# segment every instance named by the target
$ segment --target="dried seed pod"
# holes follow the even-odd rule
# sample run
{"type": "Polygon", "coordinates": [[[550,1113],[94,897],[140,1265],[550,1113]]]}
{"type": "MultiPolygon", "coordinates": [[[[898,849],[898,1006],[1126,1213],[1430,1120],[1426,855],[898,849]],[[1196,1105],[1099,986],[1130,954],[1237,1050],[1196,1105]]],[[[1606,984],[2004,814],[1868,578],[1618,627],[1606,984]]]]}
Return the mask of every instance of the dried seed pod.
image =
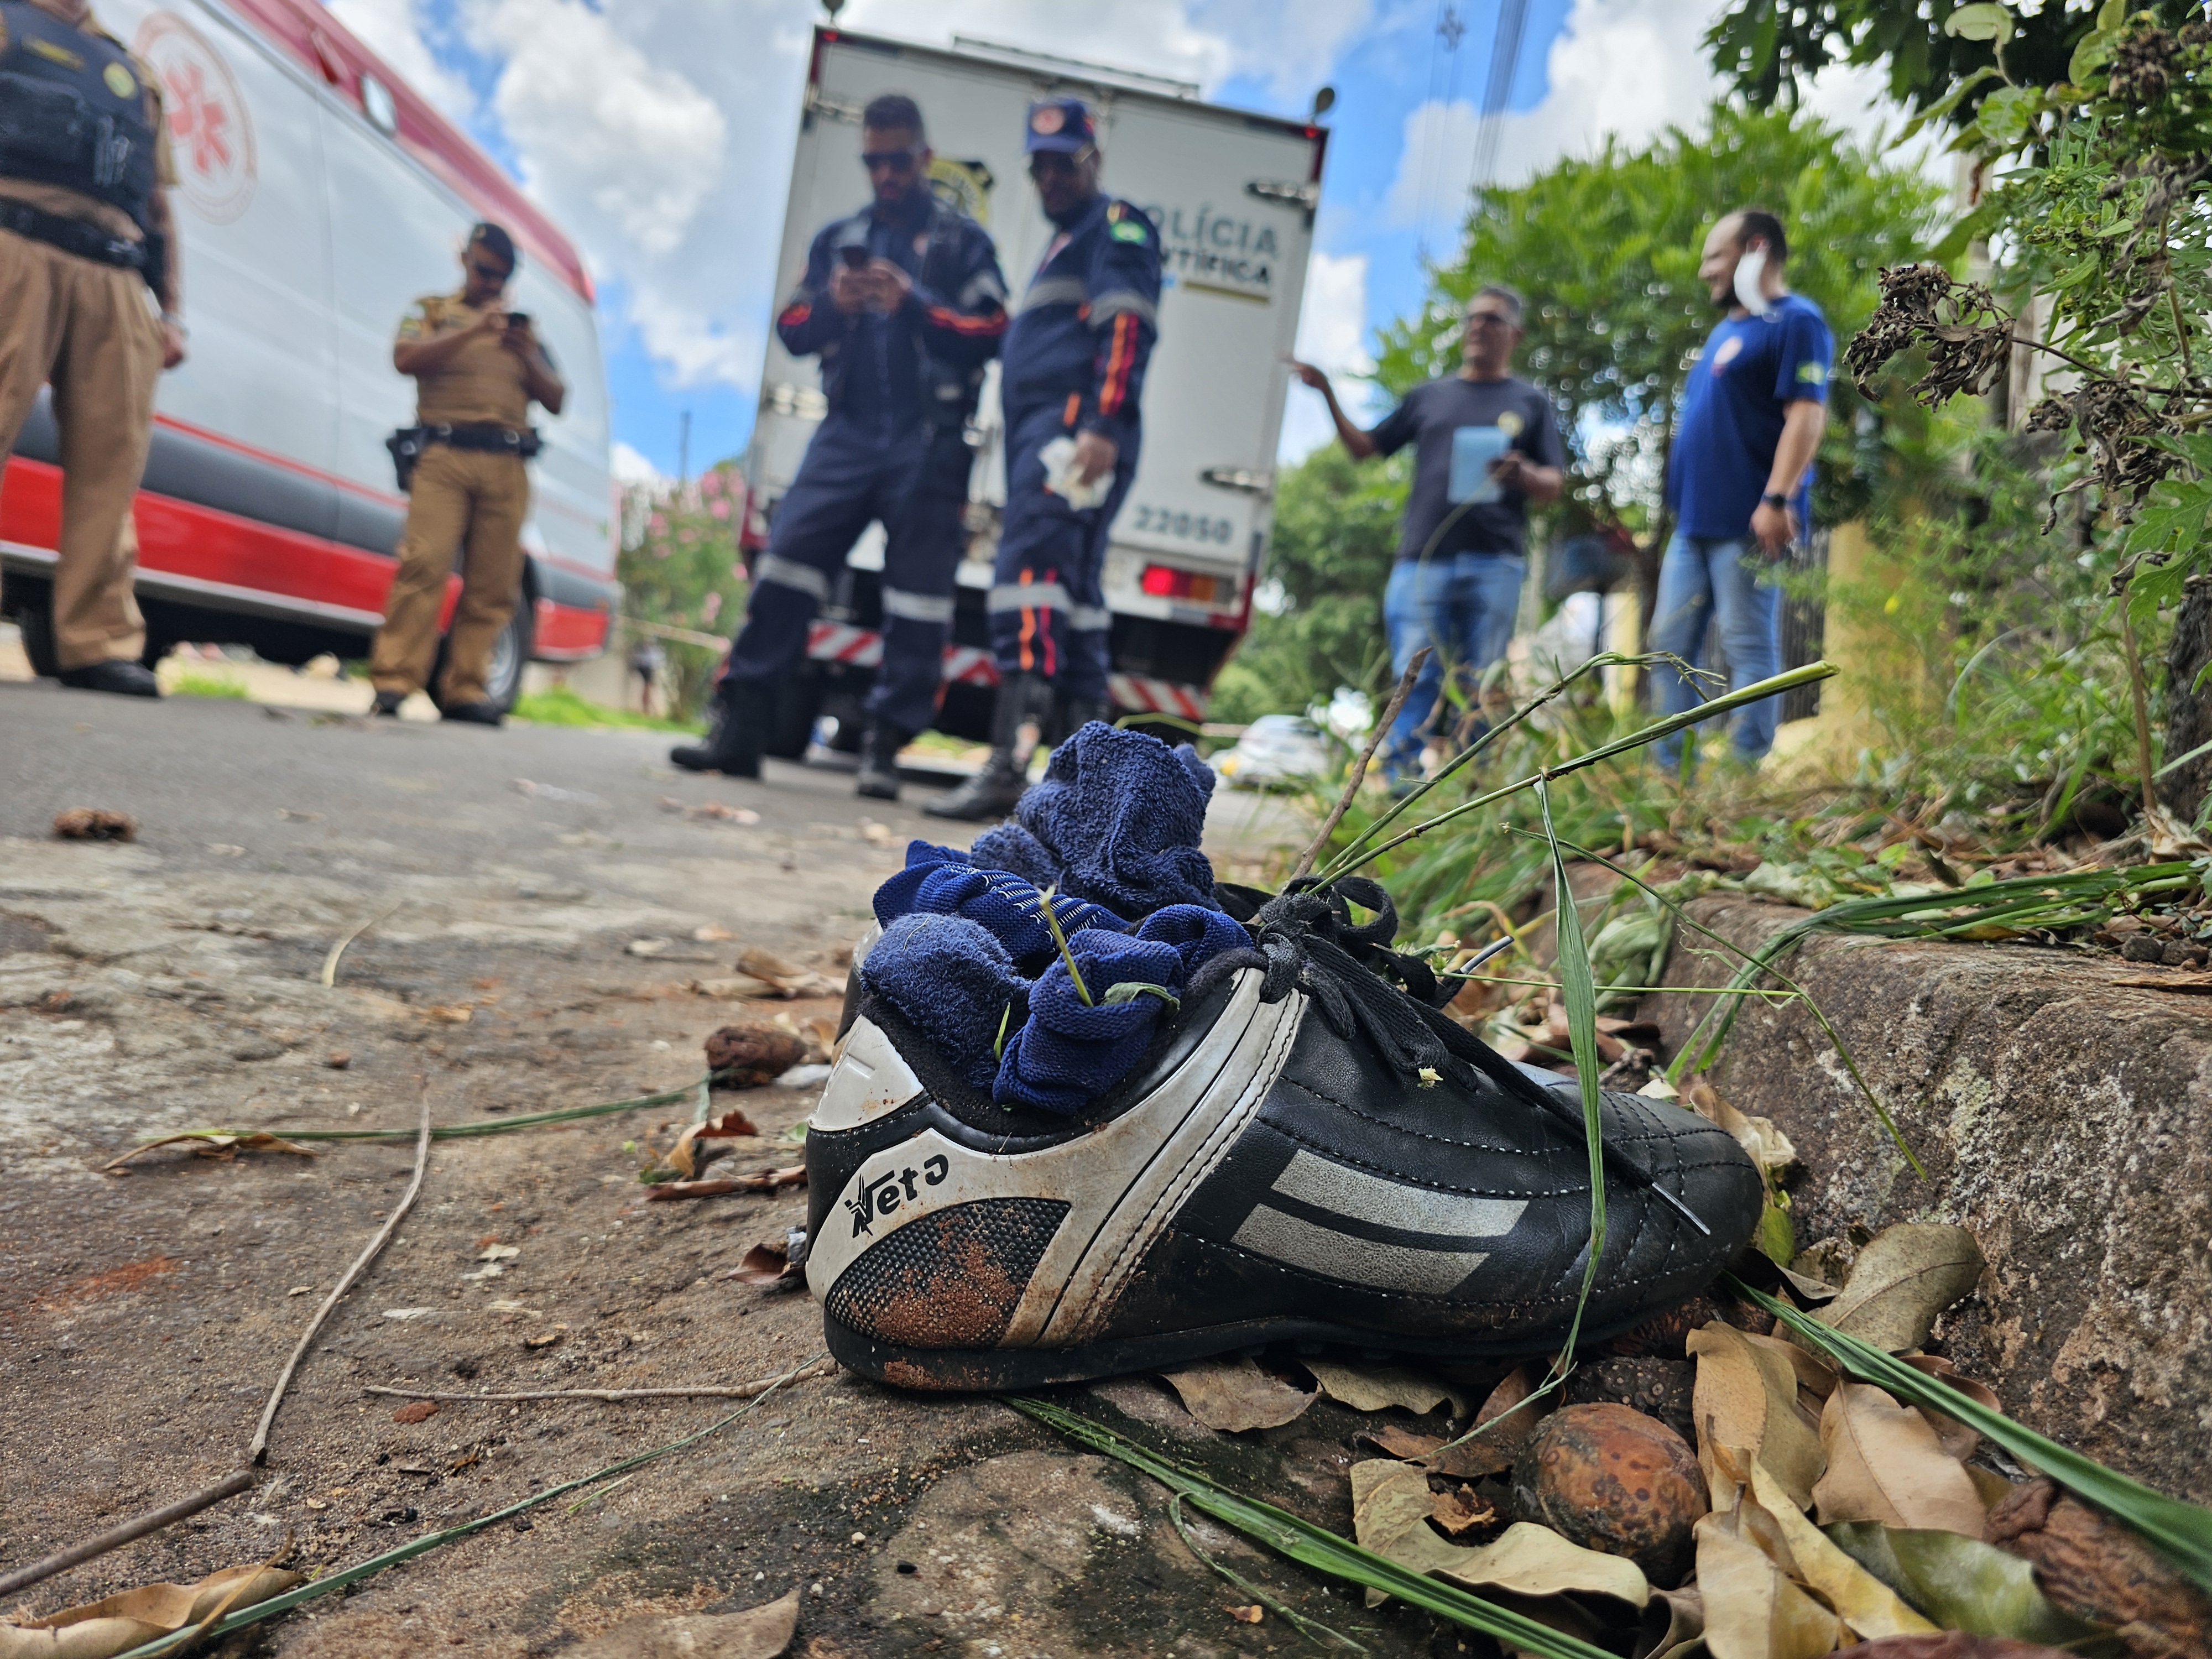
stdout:
{"type": "Polygon", "coordinates": [[[2178,1574],[2132,1531],[2061,1492],[2051,1480],[2042,1479],[2021,1486],[1990,1510],[1984,1525],[1984,1540],[2033,1562],[2039,1585],[2055,1605],[2083,1619],[2114,1627],[2131,1659],[2184,1659],[2212,1650],[2212,1601],[2178,1574]]]}
{"type": "Polygon", "coordinates": [[[803,1060],[806,1048],[802,1038],[766,1022],[748,1022],[723,1026],[705,1040],[706,1061],[712,1070],[727,1074],[716,1079],[715,1087],[748,1088],[763,1085],[803,1060]]]}
{"type": "Polygon", "coordinates": [[[1516,1517],[1549,1527],[1577,1545],[1633,1560],[1654,1584],[1669,1588],[1681,1583],[1693,1565],[1692,1526],[1708,1510],[1705,1480],[1695,1455],[1683,1438],[1658,1420],[1614,1403],[1563,1407],[1545,1419],[1516,1467],[1511,1492],[1516,1517]]]}

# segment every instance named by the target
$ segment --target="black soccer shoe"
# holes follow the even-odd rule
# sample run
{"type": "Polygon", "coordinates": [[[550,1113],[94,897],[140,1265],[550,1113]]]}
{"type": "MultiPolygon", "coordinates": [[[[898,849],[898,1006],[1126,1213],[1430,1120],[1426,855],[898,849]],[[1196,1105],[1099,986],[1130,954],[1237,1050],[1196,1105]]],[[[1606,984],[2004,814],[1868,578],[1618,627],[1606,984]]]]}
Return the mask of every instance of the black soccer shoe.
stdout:
{"type": "Polygon", "coordinates": [[[155,675],[136,660],[108,659],[82,667],[60,671],[57,678],[64,687],[140,697],[159,699],[164,695],[155,675]]]}
{"type": "MultiPolygon", "coordinates": [[[[807,1133],[810,1285],[823,1306],[828,1346],[846,1367],[884,1382],[923,1389],[1018,1389],[1166,1366],[1276,1340],[1309,1340],[1458,1358],[1546,1353],[1565,1337],[1583,1278],[1589,1218],[1589,1164],[1577,1096],[1545,1088],[1375,970],[1386,965],[1413,984],[1426,971],[1350,926],[1341,905],[1301,894],[1273,902],[1256,921],[1260,950],[1218,957],[1198,970],[1181,1007],[1133,1076],[1073,1118],[1000,1108],[957,1077],[886,997],[866,996],[807,1133]]],[[[1642,1097],[1608,1093],[1601,1107],[1608,1231],[1580,1336],[1595,1341],[1632,1328],[1706,1285],[1748,1243],[1761,1210],[1759,1176],[1732,1137],[1692,1111],[1642,1097]]]]}

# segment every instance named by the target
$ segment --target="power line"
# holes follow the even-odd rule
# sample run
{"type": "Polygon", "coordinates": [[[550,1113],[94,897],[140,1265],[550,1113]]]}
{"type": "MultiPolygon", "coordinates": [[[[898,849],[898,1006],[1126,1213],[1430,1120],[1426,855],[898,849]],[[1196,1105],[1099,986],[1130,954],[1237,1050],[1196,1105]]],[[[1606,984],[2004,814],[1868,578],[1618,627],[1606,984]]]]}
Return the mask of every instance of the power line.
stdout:
{"type": "Polygon", "coordinates": [[[1478,190],[1493,182],[1504,119],[1511,95],[1526,22],[1527,0],[1501,0],[1479,123],[1470,189],[1478,190]]]}

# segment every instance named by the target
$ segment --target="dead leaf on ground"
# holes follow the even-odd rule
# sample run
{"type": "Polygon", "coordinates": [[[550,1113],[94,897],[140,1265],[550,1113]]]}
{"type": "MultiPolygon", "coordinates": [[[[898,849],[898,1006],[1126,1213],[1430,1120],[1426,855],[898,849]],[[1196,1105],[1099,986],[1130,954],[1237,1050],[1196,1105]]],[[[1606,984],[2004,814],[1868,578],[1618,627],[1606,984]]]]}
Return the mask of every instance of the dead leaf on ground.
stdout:
{"type": "Polygon", "coordinates": [[[1363,1428],[1353,1435],[1355,1443],[1364,1443],[1389,1455],[1412,1462],[1423,1462],[1447,1443],[1440,1437],[1414,1433],[1394,1423],[1386,1422],[1363,1428]]]}
{"type": "Polygon", "coordinates": [[[756,1136],[759,1131],[742,1109],[733,1109],[713,1118],[685,1127],[670,1155],[668,1164],[687,1180],[696,1174],[696,1141],[705,1139],[727,1139],[756,1136]]]}
{"type": "Polygon", "coordinates": [[[715,1088],[738,1090],[765,1085],[808,1056],[809,1044],[805,1036],[776,1024],[754,1019],[723,1025],[705,1038],[705,1056],[708,1068],[718,1074],[713,1080],[715,1088]]]}
{"type": "Polygon", "coordinates": [[[1701,1457],[1711,1480],[1714,1474],[1712,1444],[1741,1447],[1769,1468],[1800,1509],[1810,1504],[1813,1486],[1820,1477],[1824,1462],[1819,1428],[1798,1402],[1798,1379],[1792,1361],[1776,1350],[1787,1345],[1755,1342],[1750,1334],[1716,1320],[1690,1334],[1686,1345],[1698,1366],[1692,1401],[1701,1457]]]}
{"type": "Polygon", "coordinates": [[[1827,1530],[1831,1540],[1942,1628],[1971,1627],[1981,1633],[2058,1647],[2074,1645],[2105,1633],[2105,1629],[2063,1612],[2043,1594],[2031,1563],[1979,1540],[1939,1529],[1893,1528],[1874,1522],[1841,1523],[1827,1530]]]}
{"type": "MultiPolygon", "coordinates": [[[[1473,1548],[1447,1542],[1427,1524],[1434,1505],[1424,1470],[1395,1460],[1377,1459],[1354,1463],[1351,1471],[1356,1540],[1413,1571],[1439,1575],[1473,1589],[1488,1588],[1535,1598],[1571,1593],[1607,1595],[1640,1609],[1651,1592],[1643,1573],[1632,1562],[1574,1545],[1546,1527],[1516,1522],[1490,1545],[1473,1548]]],[[[1370,1606],[1385,1598],[1370,1590],[1370,1606]]]]}
{"type": "Polygon", "coordinates": [[[421,1010],[425,1018],[437,1023],[458,1024],[470,1023],[474,1016],[472,1008],[465,1005],[429,1005],[421,1010]]]}
{"type": "Polygon", "coordinates": [[[1694,1079],[1683,1093],[1701,1114],[1727,1131],[1770,1178],[1778,1176],[1798,1162],[1798,1155],[1786,1134],[1769,1118],[1745,1114],[1722,1097],[1705,1077],[1694,1079]]]}
{"type": "Polygon", "coordinates": [[[735,964],[738,972],[775,985],[778,994],[789,998],[842,995],[843,987],[840,982],[756,945],[741,949],[735,964]]]}
{"type": "Polygon", "coordinates": [[[1425,1460],[1435,1473],[1462,1480],[1510,1471],[1542,1419],[1559,1403],[1557,1393],[1534,1397],[1540,1376],[1534,1366],[1523,1364],[1498,1382],[1476,1413],[1474,1438],[1445,1445],[1425,1460]]]}
{"type": "Polygon", "coordinates": [[[694,1614],[669,1618],[651,1615],[626,1620],[568,1651],[568,1659],[776,1659],[790,1646],[798,1624],[800,1592],[795,1589],[776,1601],[730,1615],[694,1614]]]}
{"type": "Polygon", "coordinates": [[[690,982],[690,989],[696,994],[720,1000],[767,1000],[785,998],[793,994],[776,982],[748,974],[696,980],[690,982]]]}
{"type": "Polygon", "coordinates": [[[1264,1618],[1264,1608],[1257,1604],[1243,1606],[1232,1606],[1224,1607],[1224,1611],[1232,1619],[1247,1625],[1259,1625],[1264,1618]]]}
{"type": "Polygon", "coordinates": [[[410,1425],[422,1422],[438,1413],[439,1406],[435,1401],[416,1401],[396,1409],[392,1415],[392,1420],[398,1424],[410,1425]]]}
{"type": "Polygon", "coordinates": [[[762,1170],[747,1176],[688,1182],[671,1182],[651,1187],[644,1194],[646,1202],[670,1202],[738,1192],[775,1192],[788,1187],[803,1187],[807,1183],[805,1165],[762,1170]]]}
{"type": "MultiPolygon", "coordinates": [[[[1992,1412],[2003,1412],[1998,1395],[1988,1384],[1960,1373],[1948,1358],[1915,1353],[1904,1356],[1904,1363],[1939,1379],[1992,1412]]],[[[1979,1433],[1958,1419],[1923,1406],[1916,1407],[1935,1430],[1944,1452],[1962,1461],[1971,1455],[1981,1442],[1979,1433]]]]}
{"type": "Polygon", "coordinates": [[[0,1626],[0,1659],[105,1659],[205,1620],[218,1610],[231,1611],[260,1603],[306,1581],[304,1575],[255,1564],[222,1570],[188,1586],[166,1583],[142,1586],[89,1604],[64,1609],[41,1619],[0,1626]]]}
{"type": "Polygon", "coordinates": [[[757,1243],[747,1249],[737,1268],[726,1276],[755,1286],[773,1286],[792,1279],[803,1276],[803,1265],[790,1261],[790,1246],[786,1239],[775,1239],[757,1243]]]}
{"type": "Polygon", "coordinates": [[[1455,1542],[1469,1533],[1482,1531],[1497,1525],[1500,1518],[1495,1508],[1485,1500],[1471,1496],[1471,1488],[1457,1488],[1443,1493],[1431,1493],[1431,1519],[1455,1542]]]}
{"type": "Polygon", "coordinates": [[[1302,1416],[1316,1397],[1261,1370],[1249,1356],[1229,1360],[1206,1360],[1162,1376],[1193,1417],[1208,1427],[1230,1433],[1279,1426],[1302,1416]]]}
{"type": "Polygon", "coordinates": [[[1652,1601],[1646,1605],[1635,1651],[1654,1659],[1688,1659],[1701,1640],[1704,1626],[1702,1595],[1693,1585],[1680,1589],[1654,1589],[1652,1601]]]}
{"type": "Polygon", "coordinates": [[[320,1156],[313,1149],[285,1139],[268,1132],[208,1131],[185,1132],[149,1140],[101,1166],[103,1172],[119,1172],[119,1167],[143,1153],[164,1146],[191,1143],[198,1156],[218,1158],[228,1161],[240,1150],[278,1150],[311,1158],[320,1156]]]}
{"type": "Polygon", "coordinates": [[[521,1344],[526,1350],[535,1351],[549,1348],[562,1342],[566,1335],[568,1328],[563,1323],[545,1333],[525,1337],[521,1344]]]}
{"type": "Polygon", "coordinates": [[[1939,1224],[1901,1223],[1885,1229],[1859,1251],[1842,1293],[1815,1316],[1824,1322],[1896,1353],[1923,1346],[1936,1316],[1973,1291],[1984,1268],[1986,1261],[1972,1235],[1964,1228],[1939,1224]]]}
{"type": "Polygon", "coordinates": [[[1302,1359],[1299,1363],[1315,1376],[1322,1392],[1333,1400],[1358,1411],[1376,1412],[1397,1405],[1418,1415],[1425,1415],[1442,1404],[1449,1404],[1454,1416],[1463,1416],[1468,1407],[1462,1394],[1431,1373],[1408,1367],[1386,1365],[1350,1366],[1326,1361],[1302,1359]]]}
{"type": "Polygon", "coordinates": [[[128,842],[137,839],[138,823],[128,814],[105,809],[81,807],[63,811],[52,820],[52,833],[59,839],[128,842]]]}
{"type": "Polygon", "coordinates": [[[1839,1618],[1797,1585],[1761,1545],[1755,1530],[1764,1514],[1747,1517],[1741,1508],[1705,1516],[1696,1523],[1697,1583],[1701,1594],[1705,1646],[1713,1659],[1815,1659],[1832,1652],[1846,1637],[1839,1618]]]}
{"type": "Polygon", "coordinates": [[[1893,1527],[1942,1529],[1978,1538],[1984,1524],[1984,1506],[1960,1461],[1944,1451],[1936,1430],[1917,1410],[1899,1405],[1888,1393],[1871,1385],[1844,1382],[1831,1395],[1821,1418],[1820,1444],[1828,1463],[1813,1493],[1823,1525],[1842,1521],[1876,1521],[1893,1527]]]}

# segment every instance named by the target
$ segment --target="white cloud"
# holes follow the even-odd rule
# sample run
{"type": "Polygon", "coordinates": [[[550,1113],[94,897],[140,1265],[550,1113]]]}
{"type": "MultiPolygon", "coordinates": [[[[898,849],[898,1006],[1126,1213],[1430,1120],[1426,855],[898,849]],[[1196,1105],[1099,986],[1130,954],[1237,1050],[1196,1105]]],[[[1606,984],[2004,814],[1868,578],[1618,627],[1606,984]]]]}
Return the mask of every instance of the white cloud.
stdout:
{"type": "MultiPolygon", "coordinates": [[[[1329,372],[1337,383],[1338,395],[1355,417],[1362,419],[1370,389],[1355,378],[1371,372],[1374,362],[1366,349],[1367,256],[1361,254],[1336,256],[1317,251],[1310,255],[1296,348],[1297,356],[1329,372]]],[[[1291,381],[1278,447],[1278,459],[1291,462],[1333,438],[1334,428],[1321,395],[1291,381]]]]}
{"type": "Polygon", "coordinates": [[[328,0],[330,9],[340,23],[371,49],[406,82],[449,118],[465,125],[474,110],[475,100],[466,82],[441,65],[425,40],[421,0],[328,0]]]}
{"type": "Polygon", "coordinates": [[[1455,228],[1464,212],[1470,189],[1480,119],[1476,106],[1463,99],[1449,103],[1426,100],[1408,112],[1404,120],[1399,166],[1385,198],[1385,210],[1391,225],[1455,228]]]}
{"type": "Polygon", "coordinates": [[[670,482],[643,453],[627,442],[617,440],[611,446],[611,471],[617,483],[624,486],[659,484],[670,482]]]}

